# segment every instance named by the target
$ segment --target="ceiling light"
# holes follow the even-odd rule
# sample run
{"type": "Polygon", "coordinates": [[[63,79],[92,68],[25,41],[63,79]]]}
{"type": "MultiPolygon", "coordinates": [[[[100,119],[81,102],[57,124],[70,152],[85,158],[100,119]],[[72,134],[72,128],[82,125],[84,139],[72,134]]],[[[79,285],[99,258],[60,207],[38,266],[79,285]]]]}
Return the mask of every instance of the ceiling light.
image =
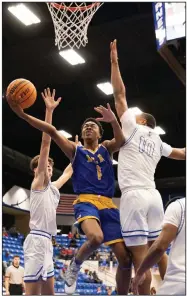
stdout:
{"type": "Polygon", "coordinates": [[[72,137],[72,135],[67,132],[63,130],[59,130],[60,134],[61,132],[63,136],[67,138],[67,139],[72,137]]]}
{"type": "Polygon", "coordinates": [[[60,233],[61,231],[61,229],[57,229],[57,233],[60,233]]]}
{"type": "Polygon", "coordinates": [[[165,133],[165,132],[160,126],[156,126],[154,130],[156,133],[160,135],[164,135],[165,133]]]}
{"type": "Polygon", "coordinates": [[[27,26],[32,24],[39,23],[40,21],[40,19],[30,10],[23,4],[19,4],[17,5],[8,7],[8,10],[23,23],[27,26]]]}
{"type": "Polygon", "coordinates": [[[143,113],[142,112],[138,107],[131,107],[133,108],[128,108],[132,110],[135,115],[139,115],[143,113]]]}
{"type": "Polygon", "coordinates": [[[97,87],[107,95],[109,95],[113,94],[113,89],[111,83],[107,82],[103,83],[97,84],[97,87]]]}
{"type": "Polygon", "coordinates": [[[82,64],[85,63],[85,60],[76,52],[72,49],[67,49],[69,50],[64,50],[59,52],[60,55],[68,62],[72,65],[82,64]]]}
{"type": "Polygon", "coordinates": [[[118,160],[117,162],[114,158],[113,161],[113,165],[117,165],[118,164],[118,160]]]}

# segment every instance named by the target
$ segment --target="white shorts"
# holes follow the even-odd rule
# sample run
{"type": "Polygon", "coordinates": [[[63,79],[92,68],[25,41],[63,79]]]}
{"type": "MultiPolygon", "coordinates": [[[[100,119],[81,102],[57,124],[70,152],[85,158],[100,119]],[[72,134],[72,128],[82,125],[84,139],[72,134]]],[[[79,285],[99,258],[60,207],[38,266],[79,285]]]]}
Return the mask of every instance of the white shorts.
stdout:
{"type": "Polygon", "coordinates": [[[186,295],[185,286],[185,282],[168,281],[163,281],[162,285],[161,285],[156,294],[159,295],[178,295],[176,296],[182,295],[186,295]]]}
{"type": "Polygon", "coordinates": [[[133,246],[144,245],[151,241],[156,239],[159,235],[161,231],[164,215],[164,211],[163,206],[162,199],[159,192],[155,189],[139,189],[135,190],[131,190],[127,192],[122,193],[120,204],[120,219],[122,231],[122,235],[124,239],[126,246],[133,246]]]}
{"type": "Polygon", "coordinates": [[[23,248],[24,250],[24,282],[35,282],[39,280],[41,278],[46,281],[48,277],[49,278],[54,276],[53,252],[52,242],[51,239],[51,235],[48,233],[43,231],[33,230],[32,230],[25,240],[23,248]]]}

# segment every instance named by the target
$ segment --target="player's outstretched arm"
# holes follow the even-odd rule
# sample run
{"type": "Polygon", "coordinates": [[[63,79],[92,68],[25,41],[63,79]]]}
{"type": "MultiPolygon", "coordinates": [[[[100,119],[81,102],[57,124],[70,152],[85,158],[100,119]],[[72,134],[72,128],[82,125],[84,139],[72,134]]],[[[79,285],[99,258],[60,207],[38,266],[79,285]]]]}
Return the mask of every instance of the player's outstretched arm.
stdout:
{"type": "Polygon", "coordinates": [[[55,142],[71,161],[75,153],[76,145],[74,142],[70,141],[63,136],[60,132],[58,132],[54,126],[27,114],[24,111],[19,105],[14,102],[9,98],[7,98],[7,100],[11,108],[18,116],[26,121],[31,125],[37,129],[48,134],[55,142]]]}
{"type": "Polygon", "coordinates": [[[107,140],[102,143],[109,151],[111,154],[119,150],[122,145],[124,144],[125,140],[122,129],[121,128],[114,113],[112,111],[109,104],[107,104],[107,108],[103,107],[104,106],[95,107],[94,109],[103,116],[102,118],[98,118],[95,120],[111,123],[113,130],[114,137],[111,141],[107,140]]]}
{"type": "MultiPolygon", "coordinates": [[[[32,185],[33,189],[40,189],[42,188],[44,184],[44,180],[46,176],[46,172],[48,164],[49,153],[50,149],[51,139],[49,135],[45,133],[43,133],[40,151],[40,155],[38,163],[38,168],[35,175],[35,178],[32,185]]],[[[52,95],[49,88],[47,88],[47,91],[45,88],[44,93],[42,91],[42,96],[44,100],[46,106],[45,121],[46,122],[50,124],[52,123],[52,120],[53,112],[55,109],[59,104],[61,100],[61,98],[59,98],[56,102],[55,99],[55,90],[53,90],[52,95]]]]}
{"type": "Polygon", "coordinates": [[[172,148],[172,152],[171,153],[168,157],[172,159],[179,160],[185,160],[186,158],[186,148],[172,148]]]}
{"type": "Polygon", "coordinates": [[[134,277],[132,286],[134,294],[138,296],[138,287],[142,282],[145,278],[144,277],[144,273],[153,266],[160,261],[161,257],[162,257],[172,241],[176,238],[178,227],[168,223],[169,224],[165,224],[160,235],[159,236],[150,248],[147,254],[136,273],[135,277],[134,277]]]}
{"type": "Polygon", "coordinates": [[[126,91],[121,75],[118,62],[117,44],[117,42],[115,39],[114,41],[110,43],[110,48],[111,68],[111,83],[113,88],[113,92],[115,101],[115,106],[117,113],[117,114],[120,119],[123,114],[128,108],[127,102],[126,99],[126,91]]]}
{"type": "Polygon", "coordinates": [[[73,171],[71,163],[70,163],[65,169],[63,173],[57,180],[53,182],[53,185],[58,189],[60,189],[71,177],[73,173],[73,171]]]}

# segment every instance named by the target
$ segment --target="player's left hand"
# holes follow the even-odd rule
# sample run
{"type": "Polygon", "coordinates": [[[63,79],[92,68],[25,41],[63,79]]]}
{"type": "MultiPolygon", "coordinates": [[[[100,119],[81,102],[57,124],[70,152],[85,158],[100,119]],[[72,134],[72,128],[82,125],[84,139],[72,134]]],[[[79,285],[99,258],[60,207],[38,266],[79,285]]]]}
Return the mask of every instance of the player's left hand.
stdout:
{"type": "Polygon", "coordinates": [[[138,290],[138,286],[142,284],[145,279],[145,274],[140,274],[140,276],[137,272],[132,282],[132,288],[131,286],[134,295],[139,295],[138,290]]]}
{"type": "Polygon", "coordinates": [[[44,89],[44,93],[42,92],[41,94],[45,103],[46,107],[47,110],[50,111],[54,111],[54,110],[59,104],[61,100],[61,98],[58,98],[55,102],[55,95],[56,91],[54,88],[52,94],[51,93],[50,88],[48,88],[46,89],[48,90],[44,89]]]}
{"type": "Polygon", "coordinates": [[[96,118],[97,121],[101,121],[106,122],[112,123],[111,122],[116,120],[116,116],[115,115],[111,109],[110,105],[111,104],[107,103],[107,108],[106,108],[101,105],[98,107],[93,108],[104,117],[100,118],[96,118]]]}

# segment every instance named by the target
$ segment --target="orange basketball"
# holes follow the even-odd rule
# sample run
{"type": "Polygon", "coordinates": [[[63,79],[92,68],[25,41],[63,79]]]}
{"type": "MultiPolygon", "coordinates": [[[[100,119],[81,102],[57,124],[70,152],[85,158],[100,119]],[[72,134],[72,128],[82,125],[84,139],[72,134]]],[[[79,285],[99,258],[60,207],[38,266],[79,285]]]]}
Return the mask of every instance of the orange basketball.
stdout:
{"type": "Polygon", "coordinates": [[[24,109],[28,108],[33,105],[35,101],[37,96],[37,92],[35,86],[28,80],[20,78],[21,79],[17,79],[11,82],[7,88],[6,95],[6,96],[11,98],[13,101],[17,101],[23,110],[24,109]]]}

